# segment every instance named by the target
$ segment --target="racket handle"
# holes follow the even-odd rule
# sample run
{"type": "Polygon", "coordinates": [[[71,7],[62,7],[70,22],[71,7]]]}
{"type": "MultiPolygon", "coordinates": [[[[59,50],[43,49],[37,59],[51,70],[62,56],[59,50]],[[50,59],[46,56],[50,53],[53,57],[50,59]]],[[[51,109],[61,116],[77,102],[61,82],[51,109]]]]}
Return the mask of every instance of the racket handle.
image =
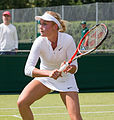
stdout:
{"type": "Polygon", "coordinates": [[[63,71],[69,64],[67,61],[62,67],[60,67],[59,71],[63,71]]]}

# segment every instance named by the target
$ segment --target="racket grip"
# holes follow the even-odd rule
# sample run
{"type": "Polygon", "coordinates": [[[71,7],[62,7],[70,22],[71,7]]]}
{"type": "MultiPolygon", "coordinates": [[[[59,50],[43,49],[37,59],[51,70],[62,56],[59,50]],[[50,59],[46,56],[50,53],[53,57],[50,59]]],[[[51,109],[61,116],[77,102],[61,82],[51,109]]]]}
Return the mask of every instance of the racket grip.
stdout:
{"type": "Polygon", "coordinates": [[[61,72],[70,64],[67,62],[61,67],[60,67],[59,71],[61,71],[61,72]]]}

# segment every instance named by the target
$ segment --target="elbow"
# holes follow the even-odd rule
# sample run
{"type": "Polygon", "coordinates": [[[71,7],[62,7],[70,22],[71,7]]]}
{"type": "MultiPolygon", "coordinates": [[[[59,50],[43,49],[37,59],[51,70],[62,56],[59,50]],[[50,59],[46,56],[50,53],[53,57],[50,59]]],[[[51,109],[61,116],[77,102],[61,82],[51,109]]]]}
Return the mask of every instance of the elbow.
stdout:
{"type": "Polygon", "coordinates": [[[29,76],[30,73],[28,69],[25,67],[24,72],[25,75],[28,76],[29,76]]]}
{"type": "Polygon", "coordinates": [[[25,75],[28,76],[32,77],[32,72],[34,68],[35,67],[29,66],[31,67],[25,67],[24,72],[25,75]]]}
{"type": "Polygon", "coordinates": [[[28,72],[26,68],[24,69],[24,73],[27,77],[28,76],[28,72]]]}

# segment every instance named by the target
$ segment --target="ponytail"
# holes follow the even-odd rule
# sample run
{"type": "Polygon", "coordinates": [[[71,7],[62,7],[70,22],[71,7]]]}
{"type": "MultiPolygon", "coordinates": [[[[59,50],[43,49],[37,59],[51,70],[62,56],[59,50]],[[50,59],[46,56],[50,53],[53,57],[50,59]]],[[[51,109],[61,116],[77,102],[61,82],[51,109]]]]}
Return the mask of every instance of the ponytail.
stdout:
{"type": "Polygon", "coordinates": [[[65,32],[66,30],[65,21],[63,20],[58,21],[60,22],[61,26],[61,29],[60,27],[59,32],[65,32]]]}

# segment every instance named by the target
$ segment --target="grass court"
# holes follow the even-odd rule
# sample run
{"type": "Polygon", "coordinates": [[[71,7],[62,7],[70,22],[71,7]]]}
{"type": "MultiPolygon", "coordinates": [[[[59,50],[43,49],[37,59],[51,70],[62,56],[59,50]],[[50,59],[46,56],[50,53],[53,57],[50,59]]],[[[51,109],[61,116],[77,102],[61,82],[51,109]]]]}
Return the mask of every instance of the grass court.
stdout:
{"type": "MultiPolygon", "coordinates": [[[[81,114],[83,118],[83,120],[114,120],[114,93],[79,93],[80,104],[81,110],[81,114]]],[[[37,101],[31,106],[34,116],[35,120],[70,120],[69,116],[65,107],[58,93],[56,94],[48,94],[38,101],[37,101]]],[[[21,118],[18,111],[16,103],[19,95],[18,94],[16,95],[0,95],[0,120],[21,120],[21,118]]]]}

